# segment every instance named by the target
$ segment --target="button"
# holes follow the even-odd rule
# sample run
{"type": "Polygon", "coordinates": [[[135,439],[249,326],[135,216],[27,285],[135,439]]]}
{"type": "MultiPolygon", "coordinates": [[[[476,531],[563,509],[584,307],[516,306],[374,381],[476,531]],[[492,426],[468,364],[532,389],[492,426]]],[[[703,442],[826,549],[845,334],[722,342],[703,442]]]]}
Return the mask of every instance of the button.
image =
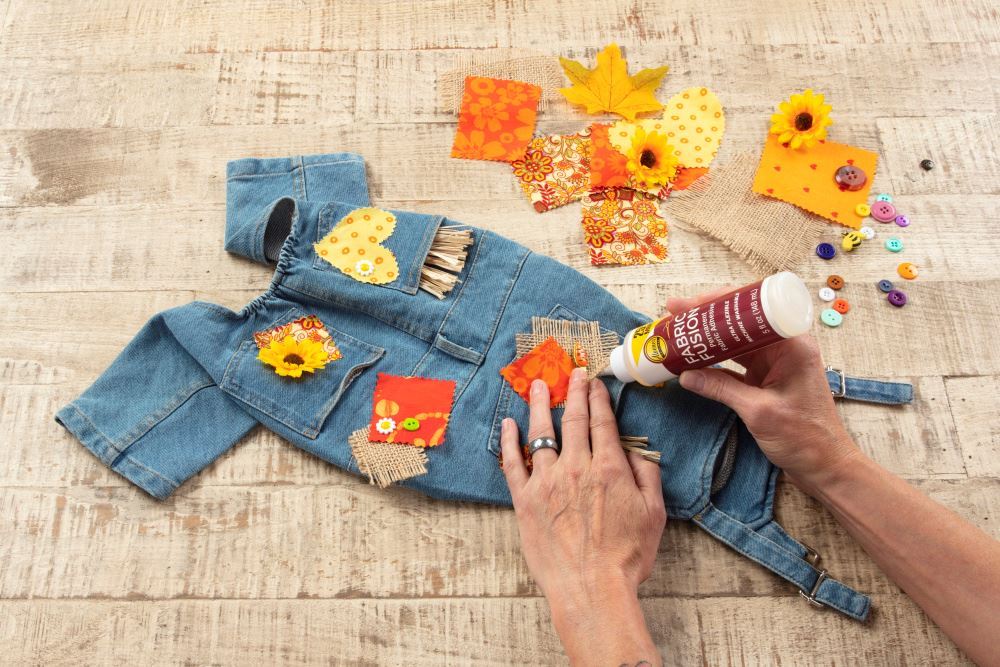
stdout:
{"type": "Polygon", "coordinates": [[[893,289],[887,295],[887,299],[893,306],[902,307],[907,304],[907,295],[901,291],[893,289]]]}
{"type": "Polygon", "coordinates": [[[855,207],[855,211],[858,216],[862,217],[866,217],[871,213],[871,208],[868,204],[864,203],[860,203],[855,207]]]}
{"type": "Polygon", "coordinates": [[[838,168],[834,175],[835,182],[840,186],[842,190],[855,191],[862,189],[867,182],[867,174],[861,169],[852,165],[845,165],[838,168]]]}
{"type": "Polygon", "coordinates": [[[841,314],[832,309],[824,309],[821,314],[821,320],[824,325],[831,327],[837,327],[842,324],[843,318],[841,314]]]}
{"type": "Polygon", "coordinates": [[[886,279],[878,281],[877,285],[880,291],[887,293],[893,290],[893,283],[886,279]]]}
{"type": "Polygon", "coordinates": [[[906,215],[898,215],[895,219],[895,224],[901,227],[905,227],[909,226],[910,222],[906,215]]]}
{"type": "Polygon", "coordinates": [[[836,254],[836,250],[832,244],[828,243],[820,243],[816,249],[816,254],[821,258],[825,260],[831,260],[836,254]]]}
{"type": "Polygon", "coordinates": [[[835,274],[831,275],[827,278],[827,286],[834,290],[839,290],[845,285],[843,278],[840,276],[835,274]]]}
{"type": "Polygon", "coordinates": [[[931,159],[925,159],[920,162],[920,166],[923,170],[928,171],[932,170],[934,168],[935,164],[931,159]]]}
{"type": "Polygon", "coordinates": [[[842,298],[838,298],[833,302],[832,307],[836,312],[842,315],[847,313],[850,309],[848,301],[842,298]]]}
{"type": "Polygon", "coordinates": [[[856,231],[844,233],[841,245],[845,251],[849,252],[860,246],[864,238],[860,232],[856,231]]]}
{"type": "Polygon", "coordinates": [[[836,297],[835,291],[829,287],[821,287],[818,293],[819,297],[822,301],[827,302],[833,301],[836,297]]]}
{"type": "Polygon", "coordinates": [[[884,245],[886,249],[892,252],[898,253],[903,249],[903,245],[901,240],[896,237],[891,237],[886,240],[884,245]]]}
{"type": "Polygon", "coordinates": [[[875,229],[869,226],[864,226],[859,230],[864,239],[869,240],[875,237],[876,235],[875,229]]]}
{"type": "Polygon", "coordinates": [[[912,280],[916,278],[918,274],[916,266],[909,262],[904,262],[898,265],[897,270],[898,274],[905,279],[912,280]]]}
{"type": "Polygon", "coordinates": [[[886,193],[880,193],[876,198],[876,202],[892,202],[893,200],[892,196],[886,193]]]}
{"type": "Polygon", "coordinates": [[[871,217],[882,223],[888,223],[893,221],[896,217],[897,213],[895,207],[890,202],[882,201],[876,201],[874,205],[871,208],[871,217]]]}
{"type": "Polygon", "coordinates": [[[410,417],[412,418],[407,418],[402,421],[402,428],[408,431],[417,431],[420,427],[420,422],[418,419],[410,417]]]}

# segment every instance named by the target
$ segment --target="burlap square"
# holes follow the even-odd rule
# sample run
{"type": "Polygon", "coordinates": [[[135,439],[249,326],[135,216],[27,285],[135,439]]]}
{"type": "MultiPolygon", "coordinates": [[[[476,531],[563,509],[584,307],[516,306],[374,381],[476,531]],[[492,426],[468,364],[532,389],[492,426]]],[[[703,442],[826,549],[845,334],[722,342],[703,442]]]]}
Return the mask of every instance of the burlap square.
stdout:
{"type": "Polygon", "coordinates": [[[393,483],[427,473],[427,455],[423,449],[415,446],[391,443],[371,442],[368,438],[368,427],[353,432],[348,438],[353,455],[361,472],[367,475],[371,484],[376,484],[383,489],[393,483]]]}
{"type": "Polygon", "coordinates": [[[562,71],[557,58],[539,54],[533,51],[517,49],[492,49],[481,52],[464,54],[456,63],[454,68],[442,73],[437,80],[439,103],[442,110],[456,114],[460,111],[466,76],[479,76],[518,81],[541,86],[542,92],[539,102],[539,109],[546,109],[549,103],[558,97],[558,88],[565,85],[562,71]]]}

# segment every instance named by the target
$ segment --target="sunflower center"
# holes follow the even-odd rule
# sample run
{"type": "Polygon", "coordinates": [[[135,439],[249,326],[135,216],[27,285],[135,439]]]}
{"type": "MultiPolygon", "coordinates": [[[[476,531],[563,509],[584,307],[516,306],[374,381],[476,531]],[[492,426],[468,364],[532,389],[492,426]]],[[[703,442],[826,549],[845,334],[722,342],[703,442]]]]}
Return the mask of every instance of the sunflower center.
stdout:
{"type": "Polygon", "coordinates": [[[301,365],[305,363],[305,360],[299,355],[294,353],[290,353],[283,358],[283,362],[289,364],[297,365],[301,365]]]}
{"type": "Polygon", "coordinates": [[[650,168],[656,165],[657,160],[656,155],[653,151],[649,149],[644,149],[640,155],[640,163],[643,167],[650,168]]]}
{"type": "Polygon", "coordinates": [[[807,131],[813,126],[813,116],[807,112],[802,112],[795,117],[794,122],[796,130],[801,131],[807,131]]]}

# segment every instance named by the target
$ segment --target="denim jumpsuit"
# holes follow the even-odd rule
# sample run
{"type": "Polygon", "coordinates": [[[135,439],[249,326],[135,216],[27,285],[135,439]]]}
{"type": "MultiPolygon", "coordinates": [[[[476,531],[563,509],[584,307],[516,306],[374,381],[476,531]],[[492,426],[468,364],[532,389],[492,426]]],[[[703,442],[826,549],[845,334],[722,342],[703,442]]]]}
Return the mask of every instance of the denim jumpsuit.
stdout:
{"type": "MultiPolygon", "coordinates": [[[[649,319],[623,306],[614,296],[573,269],[488,231],[471,228],[474,240],[457,286],[442,300],[418,289],[422,265],[438,228],[460,224],[437,216],[395,210],[396,231],[384,242],[399,262],[399,277],[389,284],[373,285],[351,279],[316,254],[312,246],[352,209],[370,205],[363,160],[358,155],[343,153],[275,159],[240,159],[227,164],[226,250],[276,268],[269,288],[238,312],[211,303],[196,302],[156,314],[90,388],[59,411],[55,418],[109,467],[160,500],[231,447],[259,423],[295,445],[343,469],[357,472],[347,435],[368,424],[376,373],[455,380],[455,399],[446,443],[429,451],[429,472],[401,483],[437,498],[510,505],[510,495],[498,463],[500,421],[511,415],[527,433],[528,406],[498,374],[515,356],[515,333],[530,331],[532,316],[600,322],[602,329],[621,335],[649,319]],[[290,382],[260,363],[252,333],[313,314],[323,320],[343,356],[306,380],[290,382]]],[[[606,378],[622,433],[648,436],[652,447],[662,452],[663,488],[670,517],[692,521],[717,538],[796,585],[814,603],[829,606],[862,621],[869,613],[869,599],[831,578],[808,559],[811,551],[788,536],[772,517],[777,469],[766,459],[744,426],[727,407],[686,392],[675,381],[657,390],[606,378]]],[[[854,393],[885,402],[905,401],[902,388],[852,383],[854,393]]]]}

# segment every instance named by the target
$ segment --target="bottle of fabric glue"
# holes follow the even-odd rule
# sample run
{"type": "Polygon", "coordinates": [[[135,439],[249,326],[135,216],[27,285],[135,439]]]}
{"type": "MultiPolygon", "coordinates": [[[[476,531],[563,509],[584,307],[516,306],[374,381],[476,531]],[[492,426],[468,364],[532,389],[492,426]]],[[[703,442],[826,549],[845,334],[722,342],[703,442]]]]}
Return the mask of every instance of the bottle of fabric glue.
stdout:
{"type": "Polygon", "coordinates": [[[613,350],[610,356],[610,367],[601,375],[613,375],[622,382],[638,382],[649,387],[679,376],[684,371],[709,366],[807,332],[813,323],[812,298],[804,282],[795,274],[787,271],[769,276],[761,281],[740,288],[682,313],[670,315],[632,330],[626,335],[622,344],[613,350]]]}

